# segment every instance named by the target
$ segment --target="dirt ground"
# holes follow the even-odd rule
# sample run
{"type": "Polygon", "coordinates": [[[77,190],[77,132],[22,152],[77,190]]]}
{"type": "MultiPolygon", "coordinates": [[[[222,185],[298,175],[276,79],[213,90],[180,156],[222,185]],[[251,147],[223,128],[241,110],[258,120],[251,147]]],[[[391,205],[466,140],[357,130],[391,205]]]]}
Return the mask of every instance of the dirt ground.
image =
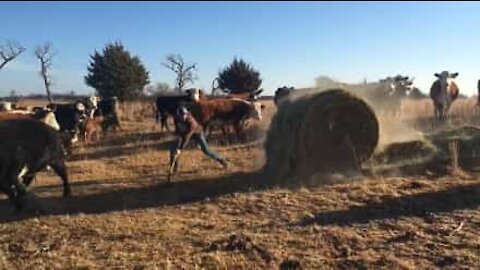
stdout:
{"type": "MultiPolygon", "coordinates": [[[[123,108],[123,131],[104,135],[101,141],[85,145],[81,142],[67,162],[72,190],[72,198],[63,199],[60,179],[48,170],[39,174],[30,189],[32,195],[25,213],[17,214],[2,194],[0,202],[0,268],[7,269],[292,269],[296,266],[306,269],[410,269],[459,268],[480,269],[480,182],[476,173],[466,177],[378,177],[357,179],[339,184],[291,189],[276,187],[259,187],[263,180],[259,174],[263,160],[262,140],[239,144],[223,144],[221,140],[213,140],[213,148],[230,161],[230,167],[226,170],[193,147],[181,156],[179,172],[171,186],[165,186],[169,144],[172,139],[171,135],[161,134],[149,109],[137,104],[123,108]],[[38,209],[48,211],[48,215],[37,213],[38,209]]],[[[269,120],[275,110],[272,103],[268,101],[267,116],[260,126],[267,129],[269,120]]]]}

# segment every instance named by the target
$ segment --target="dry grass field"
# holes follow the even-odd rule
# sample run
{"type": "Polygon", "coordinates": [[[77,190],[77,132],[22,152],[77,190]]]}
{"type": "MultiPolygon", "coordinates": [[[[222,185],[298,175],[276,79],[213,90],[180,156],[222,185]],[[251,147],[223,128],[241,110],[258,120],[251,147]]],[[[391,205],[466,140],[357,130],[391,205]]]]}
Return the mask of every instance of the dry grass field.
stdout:
{"type": "MultiPolygon", "coordinates": [[[[186,151],[180,159],[181,165],[172,185],[165,186],[170,135],[160,133],[151,108],[139,102],[122,105],[122,131],[103,135],[102,140],[86,145],[80,142],[67,162],[73,196],[63,200],[60,180],[47,170],[39,174],[30,189],[33,195],[24,214],[16,214],[3,194],[0,203],[0,268],[5,269],[280,269],[292,269],[297,264],[305,269],[480,269],[480,182],[475,172],[466,177],[451,176],[431,177],[427,175],[387,177],[377,176],[361,178],[336,184],[288,189],[280,187],[264,187],[259,172],[263,163],[262,141],[257,135],[267,129],[275,108],[271,101],[267,101],[266,118],[256,127],[249,143],[235,144],[213,138],[213,148],[228,159],[230,166],[226,171],[195,148],[186,151]],[[38,214],[37,209],[47,210],[49,214],[38,214]]],[[[402,118],[409,127],[415,124],[425,130],[431,128],[424,119],[432,114],[430,100],[403,102],[402,118]]],[[[473,98],[454,102],[452,125],[478,122],[473,98]]]]}

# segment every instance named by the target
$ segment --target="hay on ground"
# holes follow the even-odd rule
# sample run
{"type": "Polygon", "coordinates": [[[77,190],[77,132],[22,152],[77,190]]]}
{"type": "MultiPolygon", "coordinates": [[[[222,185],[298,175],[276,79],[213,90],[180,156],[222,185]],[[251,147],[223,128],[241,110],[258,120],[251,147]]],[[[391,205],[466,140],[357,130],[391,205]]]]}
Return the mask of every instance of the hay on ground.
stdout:
{"type": "Polygon", "coordinates": [[[462,170],[475,171],[480,169],[480,132],[480,128],[472,126],[465,126],[441,130],[426,135],[424,139],[393,143],[379,149],[369,161],[366,167],[377,174],[396,175],[412,175],[425,174],[444,175],[452,173],[452,163],[453,155],[451,147],[452,142],[456,141],[458,145],[458,164],[462,170]]]}
{"type": "Polygon", "coordinates": [[[404,164],[424,162],[432,159],[435,154],[439,153],[437,147],[430,142],[426,140],[412,140],[414,141],[401,142],[393,143],[386,146],[380,151],[374,154],[371,160],[378,164],[404,164]]]}
{"type": "Polygon", "coordinates": [[[277,112],[272,121],[265,145],[266,163],[264,169],[267,180],[280,184],[283,183],[309,181],[311,177],[319,173],[324,174],[352,171],[358,171],[359,165],[370,157],[378,143],[379,137],[379,128],[377,119],[373,111],[366,102],[341,89],[332,89],[321,92],[308,92],[296,93],[280,104],[277,112]]]}

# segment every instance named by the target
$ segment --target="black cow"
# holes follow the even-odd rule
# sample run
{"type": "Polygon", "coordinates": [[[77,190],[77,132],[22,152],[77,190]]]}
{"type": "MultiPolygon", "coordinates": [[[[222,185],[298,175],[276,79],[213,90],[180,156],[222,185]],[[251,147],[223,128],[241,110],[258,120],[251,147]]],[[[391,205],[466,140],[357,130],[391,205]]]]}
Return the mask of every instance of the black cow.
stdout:
{"type": "Polygon", "coordinates": [[[277,106],[283,99],[291,94],[295,89],[294,87],[288,87],[284,86],[282,87],[277,89],[275,93],[274,100],[274,104],[277,106]]]}
{"type": "Polygon", "coordinates": [[[35,174],[48,166],[52,168],[57,175],[62,179],[63,185],[64,197],[69,196],[71,192],[68,181],[67,170],[65,164],[65,150],[61,135],[53,128],[39,121],[32,119],[8,119],[0,122],[0,190],[6,194],[17,210],[20,210],[25,204],[26,187],[31,183],[35,176],[35,174]],[[19,179],[23,179],[23,184],[19,183],[19,179]]]}
{"type": "Polygon", "coordinates": [[[94,116],[103,116],[105,120],[103,125],[102,126],[103,131],[104,130],[108,130],[112,126],[115,130],[118,129],[116,128],[121,129],[121,128],[118,115],[118,101],[117,97],[113,97],[109,98],[104,98],[99,101],[98,102],[98,109],[95,111],[94,116]]]}
{"type": "Polygon", "coordinates": [[[55,113],[56,119],[60,127],[60,132],[68,132],[73,139],[72,142],[78,141],[78,135],[80,131],[83,121],[88,117],[85,106],[81,101],[78,101],[74,103],[62,104],[56,104],[52,103],[46,106],[50,109],[55,113]]]}
{"type": "Polygon", "coordinates": [[[156,99],[156,122],[161,122],[161,128],[163,132],[166,127],[167,132],[168,130],[167,119],[168,115],[173,115],[181,104],[187,104],[198,101],[200,98],[200,93],[198,89],[187,89],[185,95],[171,96],[158,96],[156,99]]]}

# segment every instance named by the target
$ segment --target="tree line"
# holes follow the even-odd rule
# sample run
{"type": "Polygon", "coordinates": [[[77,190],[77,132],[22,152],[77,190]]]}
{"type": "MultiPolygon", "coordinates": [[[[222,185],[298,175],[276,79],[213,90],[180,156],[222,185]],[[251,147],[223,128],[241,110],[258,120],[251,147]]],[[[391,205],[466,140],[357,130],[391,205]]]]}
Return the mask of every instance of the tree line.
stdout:
{"type": "MultiPolygon", "coordinates": [[[[162,62],[162,66],[175,73],[176,77],[173,89],[166,83],[158,83],[150,85],[150,74],[138,56],[132,55],[121,42],[107,43],[100,52],[96,50],[89,57],[89,62],[87,68],[87,74],[83,77],[85,84],[95,89],[96,93],[103,98],[115,96],[122,101],[135,99],[145,95],[157,95],[169,92],[181,93],[187,86],[198,80],[197,71],[197,63],[187,63],[180,54],[168,54],[162,62]]],[[[233,61],[227,66],[220,70],[214,81],[216,85],[212,84],[213,90],[219,90],[225,93],[242,93],[258,90],[263,82],[260,73],[252,65],[241,59],[234,57],[233,61]]],[[[52,80],[51,73],[52,59],[56,55],[50,42],[36,47],[34,54],[40,65],[39,73],[43,81],[48,100],[52,103],[52,94],[51,90],[52,80]]],[[[7,41],[4,45],[0,45],[0,70],[10,62],[27,50],[17,42],[7,41]]]]}

